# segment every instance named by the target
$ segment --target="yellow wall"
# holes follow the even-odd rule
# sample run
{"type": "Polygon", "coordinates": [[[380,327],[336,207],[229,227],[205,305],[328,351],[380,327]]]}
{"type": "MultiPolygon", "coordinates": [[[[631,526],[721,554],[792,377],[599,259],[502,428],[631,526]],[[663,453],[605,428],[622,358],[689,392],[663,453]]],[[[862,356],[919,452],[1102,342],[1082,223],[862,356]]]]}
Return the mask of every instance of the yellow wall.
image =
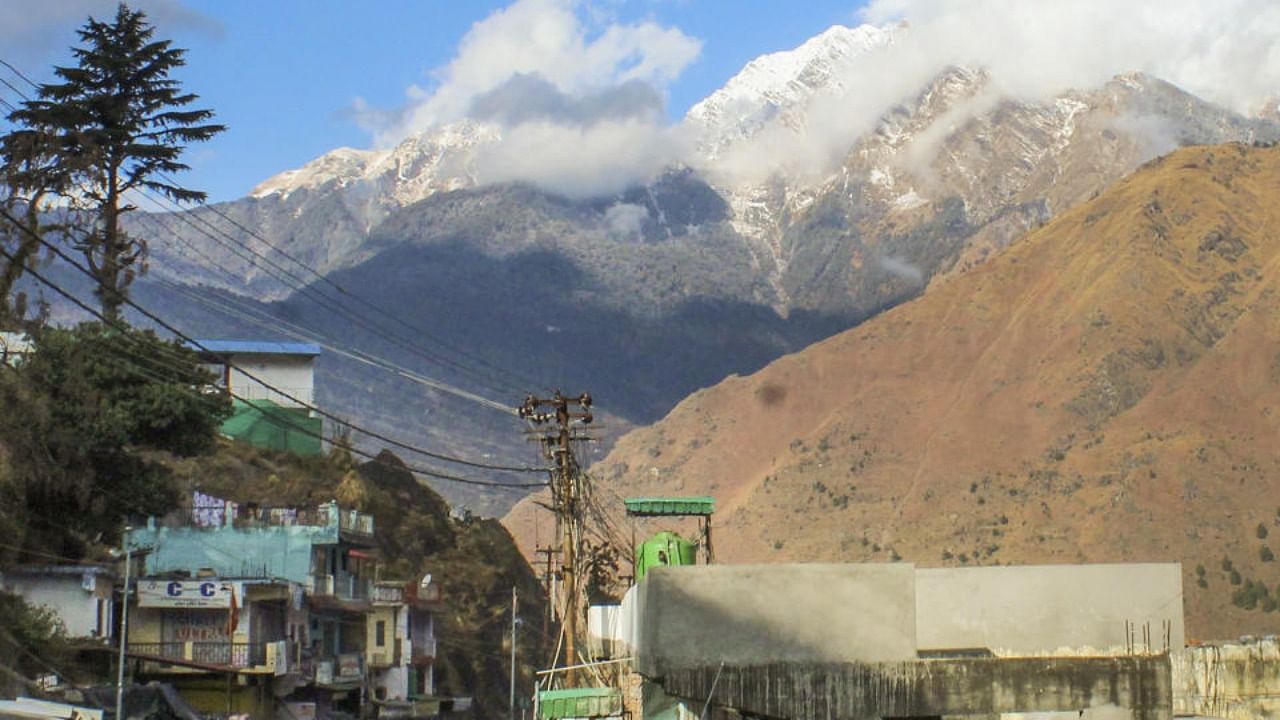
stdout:
{"type": "Polygon", "coordinates": [[[266,720],[273,717],[274,705],[270,678],[249,678],[250,685],[240,685],[238,677],[232,677],[229,695],[226,675],[206,675],[202,677],[174,678],[170,680],[183,698],[198,712],[223,715],[228,713],[228,697],[231,705],[230,713],[236,714],[243,713],[248,714],[255,720],[266,720]]]}
{"type": "Polygon", "coordinates": [[[129,615],[128,642],[133,643],[162,643],[162,611],[157,608],[143,608],[131,607],[129,615]]]}
{"type": "Polygon", "coordinates": [[[395,607],[375,607],[366,617],[366,625],[365,660],[367,665],[373,662],[373,655],[381,653],[392,659],[396,648],[396,638],[395,607]],[[384,634],[384,645],[379,648],[376,644],[376,626],[378,621],[383,621],[385,625],[384,634]]]}

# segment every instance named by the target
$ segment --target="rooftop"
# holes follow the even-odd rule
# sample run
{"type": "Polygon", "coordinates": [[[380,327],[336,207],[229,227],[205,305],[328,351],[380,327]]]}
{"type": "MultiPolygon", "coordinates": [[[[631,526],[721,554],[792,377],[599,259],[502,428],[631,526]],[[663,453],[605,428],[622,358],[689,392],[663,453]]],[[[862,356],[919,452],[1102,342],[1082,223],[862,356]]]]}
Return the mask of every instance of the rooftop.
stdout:
{"type": "Polygon", "coordinates": [[[319,356],[322,351],[318,344],[312,343],[242,340],[199,339],[186,343],[188,347],[198,352],[229,354],[288,355],[319,356]]]}
{"type": "Polygon", "coordinates": [[[624,500],[627,514],[631,516],[711,516],[714,511],[714,498],[706,496],[697,497],[650,497],[628,498],[624,500]]]}

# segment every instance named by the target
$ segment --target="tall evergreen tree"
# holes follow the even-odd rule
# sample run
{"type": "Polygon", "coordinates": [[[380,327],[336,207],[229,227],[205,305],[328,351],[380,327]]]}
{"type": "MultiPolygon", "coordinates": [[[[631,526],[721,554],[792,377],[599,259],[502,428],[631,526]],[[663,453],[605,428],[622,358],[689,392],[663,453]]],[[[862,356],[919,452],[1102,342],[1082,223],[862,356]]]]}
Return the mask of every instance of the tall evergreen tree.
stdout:
{"type": "Polygon", "coordinates": [[[153,40],[154,30],[142,13],[120,4],[112,23],[91,18],[78,33],[82,44],[72,49],[78,64],[54,69],[61,82],[41,85],[35,99],[25,102],[8,117],[19,128],[0,139],[0,156],[11,197],[28,203],[28,218],[48,210],[73,217],[65,234],[82,254],[99,281],[97,291],[105,316],[117,320],[130,283],[143,268],[147,247],[145,240],[124,232],[120,218],[137,207],[130,202],[131,192],[152,191],[179,202],[203,201],[207,194],[182,188],[170,180],[173,173],[189,168],[178,159],[188,143],[206,141],[226,128],[210,122],[212,110],[187,108],[198,96],[184,92],[169,72],[184,65],[185,50],[171,47],[169,40],[153,40]]]}

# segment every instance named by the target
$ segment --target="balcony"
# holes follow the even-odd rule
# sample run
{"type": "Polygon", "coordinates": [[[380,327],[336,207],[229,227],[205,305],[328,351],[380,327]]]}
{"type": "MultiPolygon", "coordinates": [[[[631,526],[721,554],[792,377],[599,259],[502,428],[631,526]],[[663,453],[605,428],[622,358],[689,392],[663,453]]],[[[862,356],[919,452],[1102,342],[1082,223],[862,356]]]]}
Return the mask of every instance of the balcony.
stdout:
{"type": "Polygon", "coordinates": [[[245,643],[215,642],[186,642],[128,643],[127,650],[130,655],[143,659],[202,669],[232,669],[253,673],[281,675],[291,671],[294,665],[290,645],[286,640],[267,642],[245,643]]]}
{"type": "Polygon", "coordinates": [[[424,665],[431,664],[436,657],[437,650],[435,636],[421,639],[415,637],[412,642],[412,650],[411,661],[413,665],[424,665]]]}
{"type": "Polygon", "coordinates": [[[339,689],[357,687],[361,684],[364,673],[363,661],[360,653],[344,653],[338,655],[316,659],[313,663],[314,671],[314,682],[317,686],[332,689],[339,689]]]}
{"type": "Polygon", "coordinates": [[[317,596],[331,596],[342,600],[365,601],[371,599],[371,595],[376,595],[372,583],[358,576],[344,573],[339,575],[323,574],[314,575],[312,579],[312,593],[317,596]]]}

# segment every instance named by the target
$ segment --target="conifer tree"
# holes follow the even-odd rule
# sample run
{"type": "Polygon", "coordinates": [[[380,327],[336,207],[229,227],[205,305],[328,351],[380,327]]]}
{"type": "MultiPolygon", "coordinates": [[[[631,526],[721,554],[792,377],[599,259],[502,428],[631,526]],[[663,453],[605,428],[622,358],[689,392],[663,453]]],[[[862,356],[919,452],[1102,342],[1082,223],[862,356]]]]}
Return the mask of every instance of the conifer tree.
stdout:
{"type": "Polygon", "coordinates": [[[169,73],[185,64],[185,50],[171,47],[170,40],[157,40],[143,13],[120,4],[111,23],[91,18],[78,32],[82,44],[72,48],[77,64],[54,69],[60,82],[41,85],[36,96],[8,115],[17,128],[0,140],[0,158],[11,198],[27,202],[28,218],[52,216],[70,220],[63,234],[83,255],[98,280],[97,292],[105,316],[117,321],[131,281],[143,270],[147,247],[145,240],[127,233],[120,224],[123,216],[137,208],[130,200],[139,192],[153,192],[178,202],[202,202],[207,194],[181,187],[172,180],[172,174],[189,167],[178,160],[187,144],[209,140],[225,127],[209,122],[214,113],[207,109],[187,109],[198,97],[184,91],[169,73]]]}

